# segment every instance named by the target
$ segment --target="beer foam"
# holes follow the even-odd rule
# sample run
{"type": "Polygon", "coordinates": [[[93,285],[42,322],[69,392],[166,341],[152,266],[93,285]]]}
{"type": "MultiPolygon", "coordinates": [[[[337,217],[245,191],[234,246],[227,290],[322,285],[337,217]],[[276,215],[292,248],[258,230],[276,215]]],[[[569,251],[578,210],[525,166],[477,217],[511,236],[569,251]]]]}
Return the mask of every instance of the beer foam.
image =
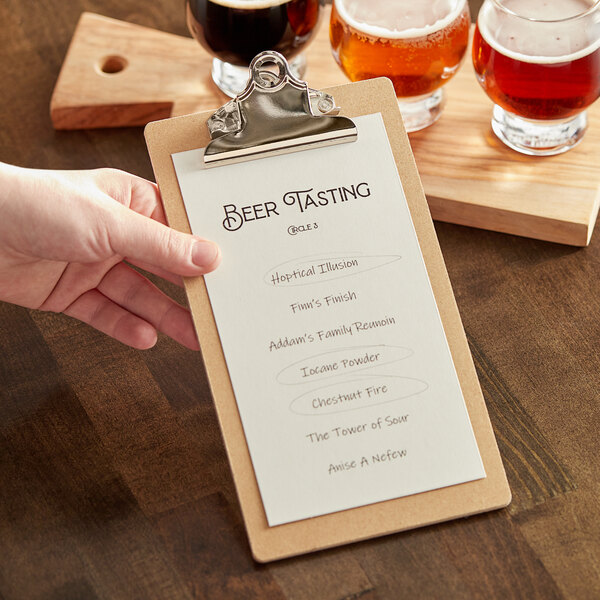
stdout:
{"type": "Polygon", "coordinates": [[[214,4],[218,4],[224,7],[241,10],[253,10],[270,8],[284,4],[292,0],[208,0],[214,4]]]}
{"type": "Polygon", "coordinates": [[[510,11],[529,19],[537,19],[545,21],[553,21],[573,18],[587,11],[595,4],[595,0],[501,0],[500,4],[510,11]]]}
{"type": "Polygon", "coordinates": [[[393,39],[422,38],[436,32],[447,26],[455,20],[465,8],[466,0],[436,0],[426,3],[419,0],[373,0],[366,2],[359,0],[335,0],[335,7],[342,20],[354,29],[372,38],[393,39]]]}
{"type": "Polygon", "coordinates": [[[504,55],[519,61],[537,64],[553,64],[572,61],[588,55],[600,48],[600,11],[596,17],[573,19],[597,4],[596,0],[530,0],[502,0],[501,4],[509,11],[518,12],[524,19],[508,14],[495,7],[493,3],[483,4],[478,17],[478,28],[484,40],[497,51],[504,55]]]}

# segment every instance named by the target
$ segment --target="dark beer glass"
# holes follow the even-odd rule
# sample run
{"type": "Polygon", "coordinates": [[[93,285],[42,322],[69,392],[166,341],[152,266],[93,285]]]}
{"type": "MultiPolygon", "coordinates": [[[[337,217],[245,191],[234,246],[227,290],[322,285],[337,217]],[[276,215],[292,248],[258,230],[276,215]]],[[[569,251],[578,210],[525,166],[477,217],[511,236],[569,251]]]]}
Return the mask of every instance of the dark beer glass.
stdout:
{"type": "Polygon", "coordinates": [[[510,147],[522,153],[533,155],[551,155],[566,151],[581,141],[587,126],[586,108],[600,96],[600,0],[486,0],[480,11],[473,41],[473,63],[480,84],[494,103],[492,127],[497,136],[510,147]]]}
{"type": "Polygon", "coordinates": [[[219,88],[232,98],[243,91],[248,79],[248,67],[252,59],[260,52],[266,50],[277,50],[289,60],[292,73],[301,78],[307,64],[301,52],[315,32],[319,14],[319,0],[187,0],[186,7],[188,28],[195,39],[213,56],[212,77],[219,88]]]}

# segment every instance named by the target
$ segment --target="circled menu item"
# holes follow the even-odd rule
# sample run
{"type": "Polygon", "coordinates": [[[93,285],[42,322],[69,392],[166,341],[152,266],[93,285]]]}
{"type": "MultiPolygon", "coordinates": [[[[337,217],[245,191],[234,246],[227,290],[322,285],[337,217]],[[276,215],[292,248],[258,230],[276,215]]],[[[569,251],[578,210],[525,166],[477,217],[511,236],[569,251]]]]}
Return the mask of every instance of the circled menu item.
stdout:
{"type": "Polygon", "coordinates": [[[205,280],[269,526],[273,526],[484,478],[485,473],[397,170],[380,114],[355,118],[359,133],[357,142],[209,169],[204,168],[201,148],[171,155],[192,232],[219,242],[224,260],[205,280]]]}

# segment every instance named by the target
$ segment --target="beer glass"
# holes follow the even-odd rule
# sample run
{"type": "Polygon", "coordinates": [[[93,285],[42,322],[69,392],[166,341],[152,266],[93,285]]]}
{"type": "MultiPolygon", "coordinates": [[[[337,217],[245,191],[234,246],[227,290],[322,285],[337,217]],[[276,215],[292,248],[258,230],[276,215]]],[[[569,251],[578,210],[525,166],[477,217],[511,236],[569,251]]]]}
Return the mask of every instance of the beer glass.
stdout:
{"type": "Polygon", "coordinates": [[[600,0],[486,0],[479,13],[473,44],[473,62],[479,83],[494,103],[492,122],[492,128],[498,138],[511,148],[525,154],[542,156],[557,154],[568,150],[580,142],[587,127],[586,108],[600,96],[600,0]]]}
{"type": "Polygon", "coordinates": [[[306,58],[300,53],[315,32],[319,14],[319,0],[186,0],[186,13],[188,29],[194,38],[214,57],[212,65],[212,77],[217,86],[230,97],[235,97],[244,89],[249,77],[248,67],[253,58],[260,52],[266,50],[276,50],[287,58],[293,74],[301,78],[306,68],[306,58]]]}
{"type": "Polygon", "coordinates": [[[388,77],[393,83],[406,129],[410,132],[426,128],[441,116],[444,100],[443,86],[459,69],[468,44],[470,21],[468,2],[464,0],[334,0],[330,25],[330,41],[335,59],[346,75],[353,81],[383,76],[388,77]]]}

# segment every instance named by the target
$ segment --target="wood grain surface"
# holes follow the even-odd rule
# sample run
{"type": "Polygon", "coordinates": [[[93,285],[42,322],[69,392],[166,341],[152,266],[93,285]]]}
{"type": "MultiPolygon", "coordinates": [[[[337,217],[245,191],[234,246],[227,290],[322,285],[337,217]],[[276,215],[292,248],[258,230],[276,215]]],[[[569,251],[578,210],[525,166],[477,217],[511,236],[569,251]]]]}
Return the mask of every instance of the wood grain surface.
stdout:
{"type": "MultiPolygon", "coordinates": [[[[600,347],[600,249],[597,232],[589,247],[580,249],[438,222],[438,234],[513,493],[509,509],[263,566],[251,558],[206,379],[198,356],[163,337],[152,351],[134,351],[65,316],[0,305],[0,599],[259,599],[314,600],[426,598],[583,598],[600,598],[600,347]]],[[[6,0],[0,3],[2,86],[0,90],[0,160],[40,168],[89,168],[112,165],[149,178],[153,175],[140,128],[56,133],[47,114],[50,97],[73,30],[83,9],[185,36],[182,3],[163,0],[144,4],[127,0],[80,0],[40,3],[6,0]]],[[[182,301],[181,291],[163,283],[162,289],[182,301]]]]}

